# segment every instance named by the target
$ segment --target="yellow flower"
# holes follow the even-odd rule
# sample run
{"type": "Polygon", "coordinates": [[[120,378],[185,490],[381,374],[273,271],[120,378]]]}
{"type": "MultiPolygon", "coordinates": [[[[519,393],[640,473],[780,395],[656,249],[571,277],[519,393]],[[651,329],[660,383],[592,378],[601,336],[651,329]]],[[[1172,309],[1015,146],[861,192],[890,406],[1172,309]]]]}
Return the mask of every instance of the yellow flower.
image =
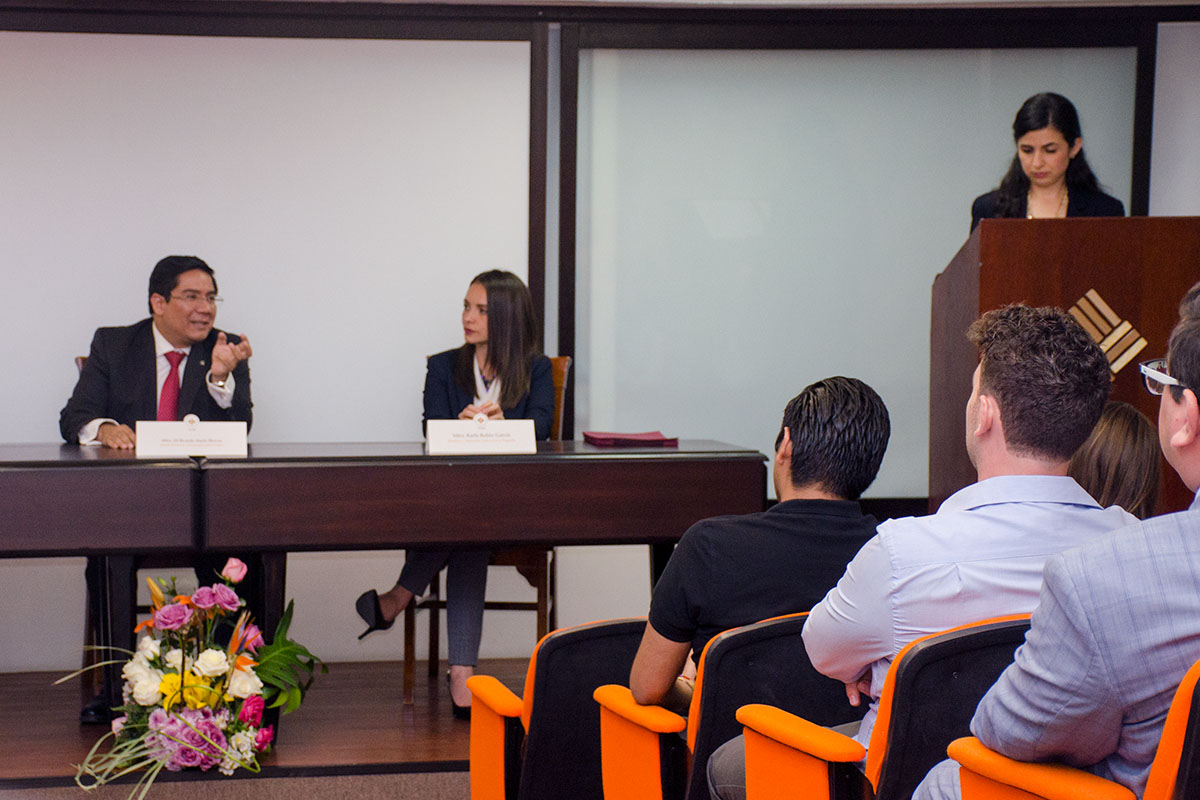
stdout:
{"type": "Polygon", "coordinates": [[[172,673],[164,675],[158,690],[163,694],[163,707],[168,710],[182,700],[190,709],[198,709],[216,704],[220,697],[220,693],[213,690],[207,680],[189,671],[182,676],[172,673]]]}
{"type": "Polygon", "coordinates": [[[152,603],[155,610],[159,609],[164,605],[165,601],[164,595],[161,589],[153,578],[147,578],[147,582],[150,592],[152,603]]]}

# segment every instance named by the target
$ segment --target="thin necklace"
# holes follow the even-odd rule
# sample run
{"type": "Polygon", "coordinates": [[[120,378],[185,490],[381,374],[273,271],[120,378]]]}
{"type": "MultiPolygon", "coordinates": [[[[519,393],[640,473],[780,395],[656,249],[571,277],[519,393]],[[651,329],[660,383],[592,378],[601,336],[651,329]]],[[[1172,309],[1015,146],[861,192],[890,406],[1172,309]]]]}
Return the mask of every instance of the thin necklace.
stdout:
{"type": "MultiPolygon", "coordinates": [[[[1058,208],[1053,218],[1063,217],[1067,205],[1068,197],[1068,191],[1065,185],[1062,191],[1058,208]]],[[[1033,219],[1035,218],[1032,212],[1032,192],[1027,193],[1027,212],[1026,219],[1033,219]]]]}

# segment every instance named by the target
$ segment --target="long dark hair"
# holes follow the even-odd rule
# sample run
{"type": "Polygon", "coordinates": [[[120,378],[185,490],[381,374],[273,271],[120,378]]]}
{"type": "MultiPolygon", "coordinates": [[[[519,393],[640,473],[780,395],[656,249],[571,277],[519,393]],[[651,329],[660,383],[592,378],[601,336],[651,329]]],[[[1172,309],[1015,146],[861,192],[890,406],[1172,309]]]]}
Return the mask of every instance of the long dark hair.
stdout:
{"type": "MultiPolygon", "coordinates": [[[[1081,135],[1081,128],[1077,111],[1071,101],[1062,95],[1047,92],[1034,95],[1025,101],[1017,113],[1013,123],[1014,143],[1029,132],[1051,127],[1061,133],[1070,148],[1081,135]]],[[[1031,183],[1021,167],[1019,155],[1015,155],[998,189],[997,217],[1021,217],[1031,183]]],[[[1098,181],[1087,162],[1083,150],[1070,160],[1065,177],[1068,192],[1079,189],[1097,193],[1101,191],[1098,181]]]]}
{"type": "Polygon", "coordinates": [[[1140,411],[1125,402],[1111,401],[1105,407],[1097,424],[1088,439],[1073,456],[1067,472],[1104,507],[1118,505],[1143,520],[1153,515],[1157,504],[1160,464],[1160,451],[1155,427],[1140,411]]]}
{"type": "MultiPolygon", "coordinates": [[[[538,330],[531,296],[527,287],[518,276],[508,271],[490,270],[477,275],[470,283],[483,285],[487,296],[488,338],[487,361],[501,381],[500,407],[508,408],[514,407],[530,388],[532,364],[535,357],[540,354],[538,330]]],[[[456,380],[464,390],[474,393],[475,383],[472,363],[475,356],[475,346],[466,344],[460,349],[456,364],[456,380]]]]}

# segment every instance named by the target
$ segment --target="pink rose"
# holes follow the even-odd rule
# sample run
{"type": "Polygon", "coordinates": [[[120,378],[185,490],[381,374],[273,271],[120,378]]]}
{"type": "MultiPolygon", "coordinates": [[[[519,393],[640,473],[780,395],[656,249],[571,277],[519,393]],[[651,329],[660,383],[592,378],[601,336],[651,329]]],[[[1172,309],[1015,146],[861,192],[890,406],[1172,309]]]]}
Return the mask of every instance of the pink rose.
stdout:
{"type": "Polygon", "coordinates": [[[221,577],[234,584],[239,583],[244,579],[247,572],[247,565],[239,559],[231,557],[227,561],[220,574],[221,577]]]}
{"type": "Polygon", "coordinates": [[[197,608],[204,609],[209,609],[216,605],[216,598],[213,589],[211,586],[198,588],[192,596],[192,602],[197,608]]]}
{"type": "Polygon", "coordinates": [[[267,725],[259,730],[255,737],[255,750],[261,752],[270,746],[274,736],[273,725],[267,725]]]}
{"type": "Polygon", "coordinates": [[[238,715],[238,719],[252,727],[258,727],[261,723],[262,713],[265,705],[264,698],[260,695],[253,695],[246,698],[238,715]]]}
{"type": "Polygon", "coordinates": [[[215,584],[212,588],[215,604],[221,608],[228,611],[236,611],[240,605],[240,600],[236,592],[229,587],[223,584],[215,584]]]}
{"type": "Polygon", "coordinates": [[[204,754],[198,750],[186,744],[181,744],[173,754],[167,765],[168,770],[176,771],[182,768],[197,767],[201,765],[204,759],[204,754]]]}
{"type": "Polygon", "coordinates": [[[186,625],[190,620],[193,614],[192,609],[183,604],[173,603],[162,607],[155,613],[154,622],[155,628],[161,630],[176,630],[186,625]]]}
{"type": "Polygon", "coordinates": [[[260,630],[254,623],[250,623],[246,627],[244,635],[244,648],[255,654],[258,648],[264,646],[265,643],[260,630]]]}
{"type": "Polygon", "coordinates": [[[127,715],[123,715],[113,719],[111,722],[111,727],[113,735],[119,735],[124,727],[127,720],[127,715]]]}

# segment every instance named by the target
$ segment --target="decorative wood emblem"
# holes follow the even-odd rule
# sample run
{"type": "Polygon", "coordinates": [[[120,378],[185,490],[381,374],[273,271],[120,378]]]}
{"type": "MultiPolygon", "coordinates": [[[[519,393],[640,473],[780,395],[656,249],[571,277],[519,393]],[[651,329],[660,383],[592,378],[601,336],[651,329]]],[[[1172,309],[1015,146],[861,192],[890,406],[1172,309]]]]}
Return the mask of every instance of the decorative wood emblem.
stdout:
{"type": "Polygon", "coordinates": [[[1129,321],[1121,319],[1094,289],[1090,290],[1069,309],[1070,313],[1099,345],[1106,355],[1111,370],[1114,375],[1129,363],[1148,343],[1129,321]]]}

